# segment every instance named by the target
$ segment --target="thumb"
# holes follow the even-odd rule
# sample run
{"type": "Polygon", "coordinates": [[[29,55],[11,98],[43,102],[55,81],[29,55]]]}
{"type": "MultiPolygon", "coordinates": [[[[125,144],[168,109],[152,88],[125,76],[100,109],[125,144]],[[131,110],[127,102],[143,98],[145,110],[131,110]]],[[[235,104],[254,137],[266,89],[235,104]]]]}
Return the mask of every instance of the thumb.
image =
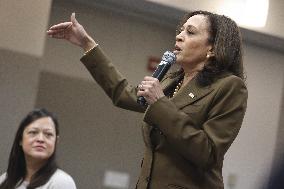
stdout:
{"type": "Polygon", "coordinates": [[[73,25],[79,24],[75,17],[75,13],[74,11],[71,15],[71,21],[73,25]]]}

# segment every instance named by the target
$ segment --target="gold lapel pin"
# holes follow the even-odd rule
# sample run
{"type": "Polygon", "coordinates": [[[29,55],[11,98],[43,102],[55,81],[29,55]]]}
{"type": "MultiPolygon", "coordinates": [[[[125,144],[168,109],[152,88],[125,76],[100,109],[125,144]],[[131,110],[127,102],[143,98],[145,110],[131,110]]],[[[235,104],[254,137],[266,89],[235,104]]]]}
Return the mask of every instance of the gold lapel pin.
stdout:
{"type": "Polygon", "coordinates": [[[192,93],[189,93],[189,95],[192,99],[193,98],[196,96],[192,93]]]}

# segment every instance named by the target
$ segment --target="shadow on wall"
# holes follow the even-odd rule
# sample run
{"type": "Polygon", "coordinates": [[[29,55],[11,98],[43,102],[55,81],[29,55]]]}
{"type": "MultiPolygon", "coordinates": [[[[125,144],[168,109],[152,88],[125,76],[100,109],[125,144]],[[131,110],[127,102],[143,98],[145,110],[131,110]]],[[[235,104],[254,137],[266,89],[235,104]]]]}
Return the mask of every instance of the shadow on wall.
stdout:
{"type": "Polygon", "coordinates": [[[264,189],[283,189],[284,187],[284,158],[281,158],[283,159],[279,162],[278,163],[276,167],[275,165],[275,169],[274,169],[271,174],[267,185],[264,189]]]}
{"type": "MultiPolygon", "coordinates": [[[[284,152],[283,148],[284,142],[283,138],[284,130],[283,126],[284,122],[284,116],[280,116],[279,124],[278,128],[276,146],[274,156],[274,162],[272,171],[269,178],[268,183],[265,189],[283,189],[284,187],[284,152]]],[[[283,115],[284,111],[284,99],[282,99],[282,103],[281,110],[280,114],[283,115]]],[[[282,93],[284,94],[284,85],[282,93]]]]}

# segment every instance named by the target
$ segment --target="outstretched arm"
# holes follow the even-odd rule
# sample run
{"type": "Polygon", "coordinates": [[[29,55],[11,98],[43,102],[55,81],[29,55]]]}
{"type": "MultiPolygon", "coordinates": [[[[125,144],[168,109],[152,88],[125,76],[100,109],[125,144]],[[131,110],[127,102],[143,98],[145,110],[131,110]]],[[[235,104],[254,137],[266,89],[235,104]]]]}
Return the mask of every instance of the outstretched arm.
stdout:
{"type": "Polygon", "coordinates": [[[94,39],[90,37],[81,24],[77,21],[75,17],[75,13],[72,13],[70,22],[64,22],[51,26],[47,32],[50,37],[58,39],[64,39],[77,46],[81,47],[85,51],[85,55],[80,59],[83,63],[97,82],[104,90],[107,94],[112,100],[115,105],[125,109],[127,109],[140,112],[144,112],[146,107],[143,107],[136,103],[137,95],[137,88],[128,84],[128,82],[124,76],[118,71],[107,56],[103,52],[99,47],[95,48],[97,44],[94,39]]]}
{"type": "Polygon", "coordinates": [[[71,16],[70,22],[64,22],[51,26],[47,32],[47,33],[50,37],[60,39],[64,39],[72,43],[73,44],[78,46],[82,48],[85,52],[97,45],[97,44],[93,38],[91,38],[85,30],[83,26],[77,21],[75,17],[75,13],[72,13],[71,16]]]}

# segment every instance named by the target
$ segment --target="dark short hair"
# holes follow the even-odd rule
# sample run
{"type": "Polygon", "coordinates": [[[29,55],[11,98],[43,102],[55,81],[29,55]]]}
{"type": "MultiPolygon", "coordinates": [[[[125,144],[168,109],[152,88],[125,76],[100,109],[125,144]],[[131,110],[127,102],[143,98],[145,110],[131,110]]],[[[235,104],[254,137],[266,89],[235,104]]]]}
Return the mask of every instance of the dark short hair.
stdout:
{"type": "MultiPolygon", "coordinates": [[[[35,109],[27,114],[27,115],[21,122],[16,133],[16,134],[10,154],[8,166],[6,174],[6,178],[4,182],[0,185],[0,189],[10,189],[14,188],[20,182],[22,182],[26,175],[26,165],[24,153],[22,147],[20,143],[23,137],[23,133],[26,127],[33,122],[41,118],[50,117],[54,123],[55,127],[56,135],[57,137],[59,134],[59,126],[57,118],[54,114],[50,112],[43,108],[35,109]]],[[[42,167],[32,176],[31,180],[27,189],[33,189],[40,186],[44,185],[51,177],[58,167],[55,160],[55,151],[48,160],[46,164],[42,167]]]]}
{"type": "Polygon", "coordinates": [[[208,62],[204,67],[197,75],[198,82],[202,85],[206,85],[210,84],[221,74],[225,72],[229,72],[234,75],[244,80],[243,59],[241,34],[238,26],[233,20],[226,16],[213,13],[206,11],[196,11],[186,14],[177,27],[180,27],[191,17],[195,15],[204,15],[208,19],[209,25],[208,31],[209,35],[208,42],[212,45],[215,56],[210,58],[208,62]]]}

